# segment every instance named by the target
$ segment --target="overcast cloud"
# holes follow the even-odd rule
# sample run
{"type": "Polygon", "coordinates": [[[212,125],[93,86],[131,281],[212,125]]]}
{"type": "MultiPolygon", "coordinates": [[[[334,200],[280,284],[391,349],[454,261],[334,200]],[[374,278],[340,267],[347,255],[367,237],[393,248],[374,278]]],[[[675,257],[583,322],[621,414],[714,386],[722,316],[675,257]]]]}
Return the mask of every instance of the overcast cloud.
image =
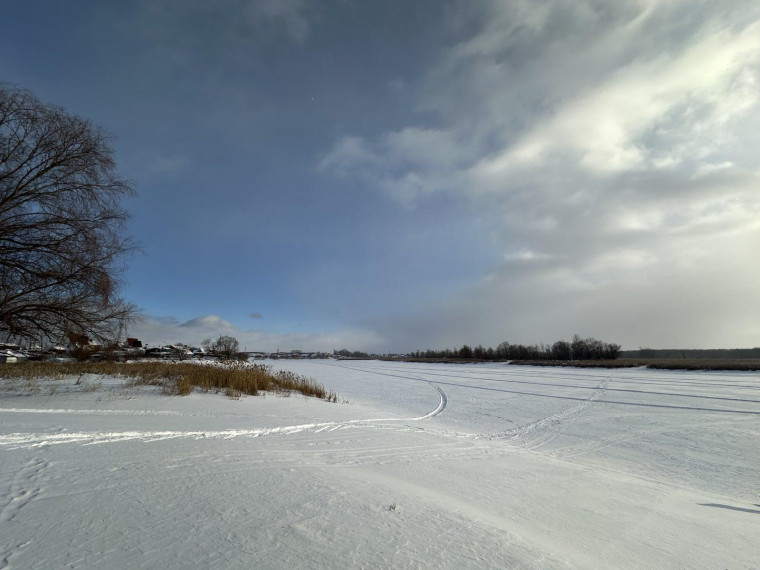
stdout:
{"type": "MultiPolygon", "coordinates": [[[[501,337],[534,341],[570,336],[575,331],[620,339],[629,346],[729,346],[755,343],[760,331],[757,291],[760,208],[757,144],[760,44],[759,7],[748,2],[556,2],[494,2],[479,14],[480,26],[472,37],[450,48],[425,78],[416,104],[437,113],[434,129],[412,125],[369,138],[345,136],[321,162],[321,167],[369,184],[406,207],[422,207],[433,194],[466,194],[471,208],[490,218],[495,246],[503,252],[502,262],[468,288],[417,318],[405,319],[408,344],[435,331],[433,345],[452,345],[465,338],[490,340],[501,337]]],[[[395,320],[386,326],[390,334],[397,325],[395,320]]]]}
{"type": "Polygon", "coordinates": [[[760,345],[760,101],[760,4],[750,0],[592,0],[392,2],[237,0],[223,5],[165,0],[127,5],[115,2],[67,9],[41,0],[15,6],[0,27],[0,76],[114,131],[123,174],[136,181],[140,195],[130,203],[133,230],[146,252],[130,261],[125,294],[147,314],[130,332],[151,343],[199,341],[218,334],[235,334],[249,350],[344,348],[387,351],[501,342],[548,342],[577,333],[634,347],[727,347],[760,345]]]}

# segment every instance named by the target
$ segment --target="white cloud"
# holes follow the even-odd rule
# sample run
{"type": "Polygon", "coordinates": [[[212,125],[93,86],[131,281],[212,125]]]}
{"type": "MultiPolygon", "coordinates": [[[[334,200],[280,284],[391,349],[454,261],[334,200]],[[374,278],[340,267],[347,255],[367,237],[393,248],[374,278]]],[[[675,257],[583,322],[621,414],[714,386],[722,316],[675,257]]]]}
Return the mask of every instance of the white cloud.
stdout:
{"type": "Polygon", "coordinates": [[[428,129],[415,126],[387,133],[372,142],[359,137],[347,136],[338,141],[330,152],[320,161],[319,169],[341,177],[353,177],[375,189],[379,189],[401,204],[409,207],[422,197],[449,189],[456,185],[451,176],[457,174],[457,169],[471,160],[464,145],[459,142],[453,132],[443,129],[428,129]]]}
{"type": "Polygon", "coordinates": [[[493,3],[483,32],[453,48],[447,58],[428,76],[425,100],[419,103],[440,113],[442,128],[409,127],[381,135],[374,140],[348,136],[338,142],[320,166],[343,176],[357,176],[406,204],[438,190],[454,188],[462,192],[509,192],[521,182],[535,182],[547,168],[576,171],[583,175],[607,175],[685,165],[692,170],[733,140],[731,124],[756,109],[758,100],[757,77],[760,58],[760,15],[757,9],[746,14],[743,22],[720,20],[719,13],[702,10],[709,18],[673,38],[664,35],[687,6],[686,2],[625,2],[605,7],[600,3],[554,1],[536,7],[534,2],[493,3]],[[570,15],[563,32],[556,19],[566,12],[570,15]]]}
{"type": "Polygon", "coordinates": [[[552,256],[544,253],[536,252],[529,250],[521,250],[519,251],[511,252],[504,255],[504,260],[508,261],[529,262],[541,260],[547,260],[552,259],[552,256]]]}
{"type": "Polygon", "coordinates": [[[504,172],[529,161],[536,168],[551,162],[551,156],[568,149],[579,159],[579,165],[591,173],[609,173],[650,168],[650,159],[658,154],[661,142],[680,141],[679,156],[668,155],[678,163],[686,162],[696,152],[700,158],[708,157],[728,135],[724,130],[729,122],[752,108],[757,103],[757,92],[747,88],[757,82],[748,68],[759,60],[760,26],[754,25],[734,37],[723,31],[717,32],[686,47],[674,57],[661,56],[651,61],[635,61],[621,68],[608,79],[556,109],[551,116],[532,129],[501,155],[485,163],[489,171],[504,172]]]}
{"type": "Polygon", "coordinates": [[[748,244],[760,245],[760,159],[755,151],[760,123],[760,3],[745,1],[667,0],[504,2],[473,3],[467,20],[481,23],[477,32],[450,48],[425,78],[414,105],[435,119],[366,138],[347,137],[337,142],[321,165],[323,171],[358,179],[407,207],[425,207],[425,200],[446,191],[468,197],[473,212],[494,228],[492,247],[504,253],[501,264],[472,289],[405,321],[403,333],[410,341],[436,330],[440,343],[497,342],[506,328],[514,341],[548,340],[575,332],[600,336],[605,329],[627,345],[746,344],[759,329],[745,314],[760,311],[760,300],[749,284],[758,282],[756,254],[748,244]]]}
{"type": "Polygon", "coordinates": [[[228,331],[234,328],[230,322],[226,321],[215,315],[209,315],[195,318],[180,324],[179,327],[199,331],[213,332],[220,331],[228,331]]]}
{"type": "Polygon", "coordinates": [[[220,335],[229,335],[238,339],[241,347],[245,347],[250,351],[260,351],[290,350],[294,349],[328,351],[345,348],[353,350],[371,350],[386,343],[376,332],[355,328],[319,333],[300,332],[284,333],[274,333],[261,330],[248,330],[237,327],[216,315],[205,315],[181,323],[173,317],[158,317],[144,315],[129,328],[129,335],[140,339],[150,345],[160,345],[180,342],[191,345],[199,345],[203,339],[216,337],[220,335]]]}

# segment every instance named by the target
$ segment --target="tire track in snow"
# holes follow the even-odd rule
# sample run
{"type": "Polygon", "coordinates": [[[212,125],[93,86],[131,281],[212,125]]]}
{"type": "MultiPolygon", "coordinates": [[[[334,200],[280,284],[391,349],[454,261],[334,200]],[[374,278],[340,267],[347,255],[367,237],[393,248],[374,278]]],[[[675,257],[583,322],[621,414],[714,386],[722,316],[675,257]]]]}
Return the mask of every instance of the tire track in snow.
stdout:
{"type": "MultiPolygon", "coordinates": [[[[760,415],[760,410],[750,410],[697,406],[690,406],[617,400],[605,398],[604,403],[608,405],[616,405],[657,409],[710,412],[749,415],[760,415]]],[[[443,381],[436,381],[437,385],[453,386],[491,392],[514,394],[552,399],[586,402],[588,398],[558,395],[531,391],[513,390],[501,388],[481,386],[443,381]]],[[[431,381],[419,377],[385,373],[347,366],[341,366],[326,364],[326,366],[334,366],[339,368],[350,369],[385,376],[421,382],[431,383],[431,381]]],[[[593,389],[592,386],[585,389],[593,389]]]]}
{"type": "Polygon", "coordinates": [[[440,397],[440,404],[436,409],[429,413],[423,416],[417,418],[413,418],[409,421],[415,421],[427,419],[431,418],[440,414],[446,407],[448,403],[448,399],[444,391],[438,386],[434,384],[430,383],[431,386],[439,393],[440,397]]]}
{"type": "MultiPolygon", "coordinates": [[[[673,434],[687,432],[703,426],[704,422],[698,422],[675,426],[664,426],[648,429],[642,429],[599,440],[582,443],[564,447],[560,449],[552,451],[553,456],[564,459],[570,459],[603,450],[607,448],[632,442],[645,438],[665,434],[673,434]]],[[[722,422],[712,422],[710,427],[715,427],[721,425],[732,425],[733,422],[724,421],[722,422]]]]}
{"type": "Polygon", "coordinates": [[[582,414],[595,403],[604,398],[607,392],[609,377],[598,385],[596,391],[579,405],[562,411],[558,413],[503,432],[492,434],[486,434],[479,436],[480,439],[499,440],[508,440],[533,436],[530,446],[535,447],[553,439],[557,435],[546,431],[550,429],[564,423],[582,414]]]}
{"type": "Polygon", "coordinates": [[[8,408],[0,407],[0,413],[24,413],[47,414],[63,414],[86,415],[135,415],[139,416],[166,415],[174,416],[193,415],[201,415],[199,414],[188,414],[183,412],[175,411],[147,410],[122,410],[100,409],[79,409],[27,408],[8,408]]]}
{"type": "MultiPolygon", "coordinates": [[[[482,376],[476,376],[471,372],[466,376],[450,374],[439,372],[426,372],[431,376],[435,376],[471,380],[482,380],[490,382],[536,386],[540,386],[581,389],[586,390],[596,390],[594,385],[580,385],[576,384],[543,382],[532,380],[521,380],[516,377],[501,377],[497,378],[482,376]]],[[[672,397],[726,401],[750,403],[760,403],[760,400],[755,399],[703,394],[693,394],[681,392],[665,392],[632,388],[618,388],[609,388],[610,392],[628,393],[672,397]]],[[[574,380],[597,381],[592,377],[579,377],[574,380]]],[[[541,379],[548,379],[541,375],[537,375],[541,379]]],[[[398,370],[390,367],[384,370],[398,370]]],[[[528,376],[523,371],[520,376],[528,376]]],[[[423,378],[416,378],[425,381],[430,381],[423,378]]],[[[372,373],[380,374],[376,370],[372,373]]],[[[755,390],[758,386],[752,386],[755,390]]]]}
{"type": "MultiPolygon", "coordinates": [[[[447,407],[448,399],[444,391],[439,387],[431,383],[429,384],[438,392],[440,399],[438,406],[426,415],[410,418],[378,418],[351,420],[340,422],[331,422],[313,423],[267,428],[187,431],[166,430],[146,431],[96,432],[18,433],[0,434],[0,448],[13,449],[25,449],[61,444],[100,445],[98,444],[132,441],[152,442],[178,438],[203,439],[229,439],[241,437],[253,438],[274,435],[288,435],[306,432],[317,433],[352,428],[372,428],[391,427],[387,424],[415,422],[429,419],[438,415],[447,407]]],[[[404,426],[398,426],[404,429],[409,429],[404,426]]],[[[40,413],[45,410],[35,410],[40,413]]]]}
{"type": "MultiPolygon", "coordinates": [[[[743,383],[753,378],[749,372],[739,375],[708,373],[693,377],[706,378],[704,382],[686,380],[675,375],[667,376],[648,376],[630,375],[630,371],[638,370],[634,369],[617,369],[612,372],[617,383],[623,385],[608,389],[610,393],[628,393],[661,396],[668,398],[687,398],[755,404],[760,403],[756,398],[729,396],[717,394],[662,391],[649,390],[649,385],[665,385],[671,389],[680,389],[687,386],[696,390],[718,390],[728,388],[744,391],[757,391],[760,387],[760,383],[749,384],[743,383]],[[735,377],[736,382],[723,383],[715,380],[722,379],[727,381],[735,377]]],[[[418,368],[414,370],[430,376],[447,377],[465,380],[479,380],[489,382],[520,385],[561,387],[594,390],[594,385],[576,385],[564,383],[565,380],[597,383],[602,376],[597,369],[574,369],[584,371],[576,374],[564,367],[559,373],[553,368],[548,368],[525,366],[507,366],[503,368],[482,368],[452,372],[456,365],[446,365],[440,364],[432,367],[418,368]]],[[[392,366],[373,367],[373,373],[383,370],[387,372],[404,372],[405,369],[392,366]]],[[[607,404],[623,404],[625,403],[606,399],[607,404]]],[[[699,408],[703,411],[717,411],[719,410],[699,408]]],[[[690,409],[678,405],[677,409],[690,409]]],[[[488,389],[479,386],[475,389],[488,389]]],[[[450,384],[442,380],[441,384],[450,384]]]]}

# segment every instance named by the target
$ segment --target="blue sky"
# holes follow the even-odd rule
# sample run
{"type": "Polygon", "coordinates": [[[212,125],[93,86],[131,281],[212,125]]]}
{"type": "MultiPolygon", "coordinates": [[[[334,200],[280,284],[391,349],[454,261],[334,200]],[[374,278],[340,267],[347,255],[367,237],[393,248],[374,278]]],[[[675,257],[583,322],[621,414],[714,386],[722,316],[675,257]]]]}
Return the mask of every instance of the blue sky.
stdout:
{"type": "Polygon", "coordinates": [[[144,312],[131,331],[148,342],[194,342],[219,334],[235,334],[248,349],[355,349],[397,351],[475,343],[546,342],[579,334],[622,343],[626,348],[756,346],[760,341],[760,154],[760,84],[760,5],[752,1],[591,1],[373,2],[288,0],[68,2],[30,0],[5,4],[0,25],[0,80],[31,89],[38,97],[87,118],[113,133],[121,174],[134,181],[139,195],[129,200],[130,230],[144,250],[130,259],[123,294],[144,312]]]}

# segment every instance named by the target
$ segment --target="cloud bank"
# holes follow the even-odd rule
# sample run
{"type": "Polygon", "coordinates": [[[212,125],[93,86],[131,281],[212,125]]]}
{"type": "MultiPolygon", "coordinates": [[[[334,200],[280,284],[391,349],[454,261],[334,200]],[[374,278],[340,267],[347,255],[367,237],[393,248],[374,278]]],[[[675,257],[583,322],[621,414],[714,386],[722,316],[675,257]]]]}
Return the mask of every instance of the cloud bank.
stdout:
{"type": "Polygon", "coordinates": [[[348,328],[330,332],[318,333],[301,332],[283,333],[274,333],[262,330],[249,330],[240,328],[216,315],[205,315],[182,322],[173,317],[161,317],[142,315],[140,319],[129,327],[129,335],[137,338],[152,346],[179,343],[199,346],[203,339],[227,335],[237,338],[241,348],[252,351],[305,350],[330,352],[348,347],[356,347],[352,350],[369,350],[385,344],[383,340],[377,333],[367,330],[348,328]]]}
{"type": "Polygon", "coordinates": [[[134,332],[151,342],[196,342],[218,334],[235,334],[248,349],[309,348],[394,351],[482,344],[550,342],[576,333],[621,343],[625,348],[754,346],[760,342],[760,263],[760,4],[755,0],[458,0],[381,3],[325,0],[231,0],[223,4],[194,0],[104,1],[79,5],[10,3],[0,24],[1,75],[119,135],[114,144],[121,168],[141,190],[127,205],[133,214],[131,229],[148,254],[130,259],[124,295],[151,315],[134,332]]]}
{"type": "Polygon", "coordinates": [[[404,209],[424,209],[433,201],[465,196],[471,209],[491,228],[492,246],[501,250],[502,263],[458,295],[402,319],[403,324],[377,323],[384,335],[396,334],[404,346],[451,345],[467,341],[490,343],[506,338],[519,342],[545,341],[580,333],[608,338],[632,348],[639,346],[735,346],[760,338],[760,323],[749,316],[760,312],[758,249],[760,242],[760,159],[756,152],[759,131],[760,5],[750,2],[638,1],[612,2],[552,0],[479,3],[454,23],[469,22],[472,33],[451,47],[417,87],[413,103],[431,119],[373,136],[344,135],[320,161],[319,168],[341,179],[349,178],[386,195],[404,209]]]}

